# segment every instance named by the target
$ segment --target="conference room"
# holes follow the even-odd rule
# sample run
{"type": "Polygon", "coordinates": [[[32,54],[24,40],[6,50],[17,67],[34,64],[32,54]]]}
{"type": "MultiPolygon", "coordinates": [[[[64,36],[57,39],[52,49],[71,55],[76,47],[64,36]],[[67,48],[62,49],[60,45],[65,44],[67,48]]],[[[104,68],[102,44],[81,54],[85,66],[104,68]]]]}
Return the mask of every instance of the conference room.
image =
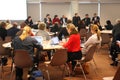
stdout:
{"type": "Polygon", "coordinates": [[[120,0],[62,0],[58,1],[54,0],[18,0],[20,1],[13,0],[7,1],[9,0],[1,0],[0,7],[2,11],[0,15],[0,72],[0,80],[33,80],[30,78],[34,78],[34,80],[114,80],[119,80],[120,77],[118,75],[120,74],[119,61],[120,57],[119,56],[119,51],[120,50],[116,51],[117,55],[112,54],[111,52],[113,48],[111,47],[113,42],[115,42],[118,48],[119,50],[119,36],[115,38],[118,39],[114,41],[114,36],[115,32],[119,32],[120,28],[114,29],[115,26],[120,23],[119,9],[120,5],[120,0]],[[69,47],[67,44],[71,39],[71,35],[78,34],[80,38],[78,41],[76,37],[71,40],[73,40],[73,44],[77,44],[77,46],[71,46],[71,50],[76,53],[78,59],[69,60],[70,55],[68,56],[69,51],[70,53],[69,47]],[[32,61],[35,59],[28,57],[30,56],[23,53],[25,52],[14,50],[20,47],[23,43],[28,46],[30,45],[32,46],[32,50],[25,47],[21,49],[29,50],[31,54],[33,50],[35,57],[38,63],[37,64],[32,61]],[[30,27],[29,31],[26,34],[30,36],[28,42],[21,42],[21,44],[18,44],[17,41],[19,42],[18,38],[23,39],[23,33],[27,31],[26,27],[30,27]],[[22,68],[23,68],[23,72],[22,77],[17,78],[16,75],[17,70],[16,66],[22,68]],[[93,37],[93,33],[101,36],[98,42],[94,39],[90,41],[91,37],[93,37]],[[84,55],[84,50],[89,41],[92,46],[87,50],[84,55]],[[39,75],[37,77],[32,73],[36,71],[39,75]],[[16,47],[16,48],[12,46],[14,40],[15,41],[14,45],[20,45],[16,47]],[[113,28],[108,28],[108,21],[113,28]],[[32,72],[31,68],[35,68],[38,69],[32,72]],[[38,44],[42,46],[42,49],[38,48],[38,44]],[[45,28],[43,29],[39,26],[44,26],[45,23],[45,28]],[[77,50],[79,44],[79,50],[74,51],[77,47],[77,50]],[[19,56],[14,54],[21,53],[19,56]],[[75,33],[72,33],[72,30],[75,30],[75,33]],[[75,21],[76,15],[78,20],[75,21]],[[16,29],[13,32],[12,28],[16,29]],[[44,37],[47,35],[49,38],[44,37]],[[33,45],[34,42],[37,46],[33,45]],[[77,52],[80,53],[78,56],[77,52]],[[83,54],[80,56],[81,52],[83,54]],[[2,62],[5,61],[5,64],[2,62]],[[11,35],[12,33],[12,37],[10,37],[11,35]]]}

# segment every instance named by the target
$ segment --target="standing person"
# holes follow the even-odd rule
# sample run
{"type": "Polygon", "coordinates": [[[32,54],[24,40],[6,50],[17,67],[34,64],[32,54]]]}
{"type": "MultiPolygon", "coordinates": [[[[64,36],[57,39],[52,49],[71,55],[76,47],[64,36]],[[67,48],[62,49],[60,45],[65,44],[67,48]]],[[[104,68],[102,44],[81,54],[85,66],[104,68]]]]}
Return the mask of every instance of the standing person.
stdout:
{"type": "Polygon", "coordinates": [[[47,14],[45,19],[44,17],[44,24],[45,22],[48,30],[51,25],[52,25],[52,21],[50,17],[50,14],[47,14]]]}
{"type": "Polygon", "coordinates": [[[0,25],[0,36],[4,42],[6,35],[7,37],[7,30],[5,29],[6,27],[6,23],[5,22],[1,22],[0,25]]]}
{"type": "Polygon", "coordinates": [[[100,17],[96,15],[98,14],[96,13],[94,13],[94,15],[92,19],[92,23],[94,24],[96,22],[100,23],[100,17]]]}
{"type": "MultiPolygon", "coordinates": [[[[44,48],[36,41],[38,40],[35,39],[30,37],[31,29],[29,26],[25,26],[21,35],[20,36],[16,36],[13,40],[12,42],[12,46],[14,50],[21,49],[27,50],[28,51],[30,56],[31,56],[32,59],[34,55],[34,48],[37,48],[39,52],[40,51],[44,48]]],[[[23,73],[23,69],[21,68],[16,67],[16,79],[14,80],[24,80],[22,79],[23,73]]],[[[38,61],[37,64],[39,63],[38,61]]]]}
{"type": "Polygon", "coordinates": [[[113,63],[112,63],[109,65],[116,66],[117,66],[118,62],[117,59],[118,55],[117,57],[118,53],[117,54],[118,50],[118,45],[116,45],[117,43],[117,39],[119,42],[120,38],[119,39],[120,35],[120,19],[117,19],[116,21],[117,23],[113,26],[112,35],[113,37],[110,49],[110,54],[112,57],[113,63]]]}
{"type": "Polygon", "coordinates": [[[64,14],[60,19],[61,25],[64,27],[67,23],[67,18],[64,14]]]}
{"type": "Polygon", "coordinates": [[[81,19],[79,15],[77,14],[79,13],[75,13],[75,15],[72,19],[72,21],[76,28],[77,26],[78,28],[78,21],[82,20],[81,19]]]}
{"type": "Polygon", "coordinates": [[[25,21],[25,22],[28,26],[32,27],[33,23],[32,18],[33,17],[29,16],[28,17],[25,21]]]}
{"type": "Polygon", "coordinates": [[[65,48],[67,48],[67,52],[68,58],[67,63],[72,62],[72,71],[73,71],[76,64],[76,61],[73,60],[80,60],[82,58],[82,54],[80,44],[81,44],[80,41],[80,35],[73,24],[72,25],[71,23],[67,25],[67,30],[70,35],[69,39],[66,43],[62,42],[59,44],[61,45],[65,48]]]}
{"type": "Polygon", "coordinates": [[[85,22],[85,26],[86,26],[90,25],[91,21],[90,17],[89,19],[89,14],[85,14],[85,18],[82,20],[85,22]]]}

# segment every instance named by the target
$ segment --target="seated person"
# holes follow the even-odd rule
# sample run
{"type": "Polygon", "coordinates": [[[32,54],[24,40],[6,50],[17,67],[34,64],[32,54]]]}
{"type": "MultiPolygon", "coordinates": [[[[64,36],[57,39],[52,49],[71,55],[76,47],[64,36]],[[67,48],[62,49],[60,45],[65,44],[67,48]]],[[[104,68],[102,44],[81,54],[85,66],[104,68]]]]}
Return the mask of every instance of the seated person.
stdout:
{"type": "MultiPolygon", "coordinates": [[[[37,58],[33,58],[34,56],[34,48],[37,48],[39,50],[37,52],[41,51],[43,48],[37,41],[36,39],[30,37],[31,32],[31,28],[29,26],[25,26],[23,29],[22,34],[20,36],[16,36],[13,40],[12,42],[12,46],[14,50],[21,49],[27,50],[30,54],[30,56],[34,59],[38,59],[37,58]]],[[[22,79],[23,73],[23,69],[21,68],[16,67],[16,79],[14,80],[24,80],[22,79]]],[[[38,64],[40,62],[34,62],[38,64]]],[[[37,60],[33,60],[35,61],[37,60]]]]}
{"type": "Polygon", "coordinates": [[[50,40],[50,36],[49,36],[48,32],[45,31],[46,27],[45,23],[41,23],[38,25],[39,31],[34,35],[37,36],[42,36],[42,37],[46,39],[44,40],[50,40]]]}
{"type": "Polygon", "coordinates": [[[101,24],[100,23],[96,21],[96,22],[93,23],[96,24],[101,32],[103,30],[101,24]]]}
{"type": "Polygon", "coordinates": [[[67,48],[67,52],[68,58],[67,62],[69,65],[69,62],[72,62],[72,67],[71,71],[73,71],[76,64],[76,61],[73,60],[80,60],[82,58],[82,54],[80,44],[81,44],[80,41],[80,35],[73,24],[71,23],[67,25],[67,30],[70,35],[69,40],[66,42],[60,42],[60,46],[61,45],[65,48],[67,48]]]}
{"type": "Polygon", "coordinates": [[[67,28],[66,27],[62,27],[59,33],[58,32],[58,36],[59,40],[62,40],[62,36],[64,36],[66,39],[69,35],[68,31],[67,33],[67,28]]]}
{"type": "Polygon", "coordinates": [[[7,36],[11,36],[13,40],[13,38],[17,35],[16,34],[20,29],[17,28],[18,24],[15,22],[14,22],[12,27],[7,30],[7,36]]]}
{"type": "MultiPolygon", "coordinates": [[[[22,33],[24,28],[27,24],[24,22],[23,21],[20,25],[20,29],[16,34],[16,36],[20,36],[22,33]]],[[[34,35],[31,31],[30,36],[34,36],[34,35]]]]}
{"type": "Polygon", "coordinates": [[[59,32],[61,28],[59,24],[57,23],[59,22],[55,22],[55,23],[51,29],[50,32],[55,32],[53,33],[59,32]]]}
{"type": "MultiPolygon", "coordinates": [[[[50,40],[51,37],[49,36],[48,32],[45,31],[46,27],[46,24],[45,23],[41,23],[38,25],[39,31],[34,35],[37,36],[42,36],[44,40],[50,40]]],[[[47,50],[47,52],[49,60],[51,60],[51,50],[47,50]]]]}
{"type": "Polygon", "coordinates": [[[98,27],[99,26],[92,24],[94,25],[90,25],[90,29],[92,34],[89,38],[84,44],[84,47],[82,49],[82,53],[84,54],[88,51],[91,46],[97,43],[101,44],[101,40],[102,40],[100,35],[100,31],[98,27]]]}
{"type": "Polygon", "coordinates": [[[106,23],[105,27],[107,31],[108,30],[112,30],[113,29],[113,25],[112,25],[110,20],[107,20],[106,23]]]}
{"type": "Polygon", "coordinates": [[[32,27],[33,23],[32,17],[30,16],[28,16],[26,20],[25,19],[25,23],[29,26],[32,27]]]}

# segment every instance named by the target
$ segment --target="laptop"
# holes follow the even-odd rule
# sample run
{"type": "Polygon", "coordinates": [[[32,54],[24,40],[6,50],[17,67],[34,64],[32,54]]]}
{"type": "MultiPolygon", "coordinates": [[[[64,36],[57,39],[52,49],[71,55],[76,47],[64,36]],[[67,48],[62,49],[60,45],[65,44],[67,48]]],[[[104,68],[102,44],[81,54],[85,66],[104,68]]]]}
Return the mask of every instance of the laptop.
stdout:
{"type": "Polygon", "coordinates": [[[43,37],[41,36],[33,36],[33,38],[35,38],[38,42],[38,43],[42,44],[43,41],[43,37]]]}
{"type": "Polygon", "coordinates": [[[51,45],[58,45],[59,43],[59,39],[56,35],[55,37],[52,37],[51,40],[51,45]]]}

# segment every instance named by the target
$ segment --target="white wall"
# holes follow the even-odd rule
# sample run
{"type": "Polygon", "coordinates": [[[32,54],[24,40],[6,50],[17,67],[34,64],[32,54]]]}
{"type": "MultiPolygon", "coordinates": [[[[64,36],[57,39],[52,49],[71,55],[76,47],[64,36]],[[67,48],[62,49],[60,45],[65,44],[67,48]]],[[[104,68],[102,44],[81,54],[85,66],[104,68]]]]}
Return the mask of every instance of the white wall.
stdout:
{"type": "MultiPolygon", "coordinates": [[[[41,16],[42,21],[43,19],[46,15],[48,12],[51,16],[52,19],[55,14],[57,14],[60,18],[63,14],[65,15],[69,18],[72,18],[73,14],[71,17],[71,6],[70,2],[59,2],[61,3],[55,2],[41,2],[41,8],[40,7],[40,3],[27,3],[28,5],[28,15],[31,15],[34,21],[36,21],[40,19],[40,14],[41,16]],[[40,10],[40,8],[41,9],[41,13],[40,10]]],[[[100,12],[101,22],[102,26],[105,25],[105,21],[109,19],[111,20],[113,24],[115,24],[115,20],[118,18],[120,18],[120,3],[112,3],[104,2],[106,3],[101,3],[101,14],[100,12]]],[[[97,3],[79,3],[79,16],[80,14],[81,18],[85,18],[84,17],[87,12],[90,16],[91,18],[93,15],[93,13],[97,13],[98,11],[98,7],[97,3]]]]}
{"type": "Polygon", "coordinates": [[[106,3],[102,3],[101,6],[101,21],[103,25],[105,24],[106,20],[111,20],[112,23],[115,24],[115,21],[118,17],[120,20],[120,9],[119,11],[120,7],[120,3],[108,3],[110,4],[106,3]]]}
{"type": "Polygon", "coordinates": [[[97,13],[98,9],[97,5],[98,7],[97,3],[92,3],[84,4],[86,3],[82,4],[79,4],[79,14],[81,17],[82,18],[86,17],[85,16],[85,14],[89,14],[89,18],[90,16],[92,18],[94,13],[97,13]]]}
{"type": "Polygon", "coordinates": [[[70,3],[41,3],[41,13],[42,21],[46,16],[46,14],[50,14],[50,15],[53,20],[54,15],[56,15],[57,13],[58,17],[62,17],[60,16],[64,15],[68,17],[70,17],[70,12],[69,11],[70,7],[70,3]]]}
{"type": "Polygon", "coordinates": [[[34,22],[40,20],[40,4],[38,3],[27,3],[27,15],[32,17],[32,18],[34,22]]]}

